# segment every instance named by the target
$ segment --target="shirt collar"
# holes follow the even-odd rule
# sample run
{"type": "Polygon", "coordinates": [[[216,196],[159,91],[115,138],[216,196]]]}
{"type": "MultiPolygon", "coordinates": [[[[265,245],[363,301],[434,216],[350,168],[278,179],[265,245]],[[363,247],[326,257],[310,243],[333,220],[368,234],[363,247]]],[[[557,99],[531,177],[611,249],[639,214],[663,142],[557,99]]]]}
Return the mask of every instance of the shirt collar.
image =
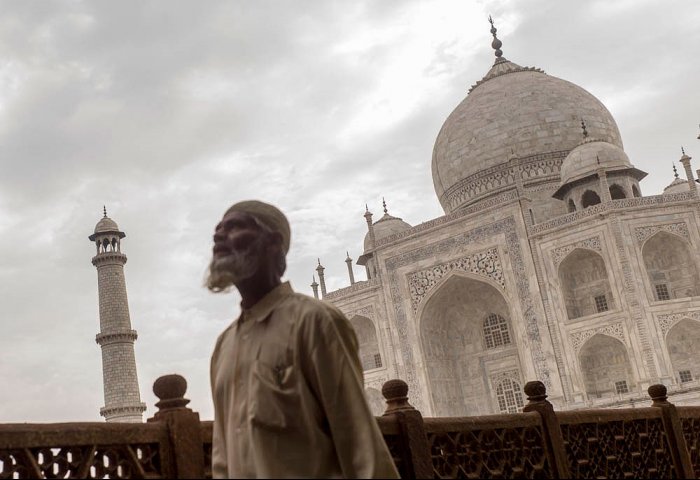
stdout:
{"type": "Polygon", "coordinates": [[[251,308],[247,309],[242,308],[240,320],[254,320],[258,322],[265,320],[286,297],[293,293],[293,291],[289,282],[284,282],[274,288],[255,304],[251,308]]]}

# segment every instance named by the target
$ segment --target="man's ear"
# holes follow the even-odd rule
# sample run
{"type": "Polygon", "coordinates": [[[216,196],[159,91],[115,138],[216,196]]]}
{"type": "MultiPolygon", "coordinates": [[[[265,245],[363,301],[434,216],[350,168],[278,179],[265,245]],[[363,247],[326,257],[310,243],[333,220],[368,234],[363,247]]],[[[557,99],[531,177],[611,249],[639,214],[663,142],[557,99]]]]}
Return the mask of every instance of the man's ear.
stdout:
{"type": "Polygon", "coordinates": [[[283,242],[283,238],[282,235],[278,232],[271,232],[269,236],[269,243],[271,246],[275,246],[280,248],[281,250],[283,242]]]}

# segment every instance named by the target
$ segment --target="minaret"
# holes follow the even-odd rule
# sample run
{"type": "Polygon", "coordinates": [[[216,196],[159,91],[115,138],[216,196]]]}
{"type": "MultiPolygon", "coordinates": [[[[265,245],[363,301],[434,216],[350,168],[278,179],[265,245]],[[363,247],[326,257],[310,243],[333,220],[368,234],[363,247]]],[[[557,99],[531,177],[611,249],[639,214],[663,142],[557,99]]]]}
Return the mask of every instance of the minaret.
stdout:
{"type": "Polygon", "coordinates": [[[696,196],[697,194],[697,189],[690,162],[692,158],[686,154],[683,147],[681,147],[682,152],[682,156],[680,161],[684,168],[686,173],[686,177],[689,184],[689,188],[691,195],[696,196]]]}
{"type": "Polygon", "coordinates": [[[317,300],[319,298],[318,293],[318,287],[319,285],[316,281],[315,276],[312,276],[312,282],[311,287],[313,291],[314,296],[317,300]]]}
{"type": "Polygon", "coordinates": [[[108,217],[104,209],[104,216],[97,224],[93,234],[88,238],[96,244],[96,254],[92,259],[92,264],[97,268],[100,324],[100,333],[96,335],[96,341],[102,349],[103,381],[105,405],[99,412],[109,422],[123,422],[138,423],[143,421],[142,414],[146,409],[145,403],[141,403],[134,351],[134,342],[137,337],[137,332],[131,328],[126,287],[123,267],[128,258],[120,251],[120,240],[125,237],[113,220],[108,217]]]}
{"type": "Polygon", "coordinates": [[[354,274],[352,268],[352,260],[349,256],[349,252],[346,251],[346,257],[345,261],[347,265],[350,282],[351,285],[354,285],[355,281],[354,278],[354,274]]]}
{"type": "Polygon", "coordinates": [[[318,265],[316,269],[317,273],[318,273],[321,290],[321,298],[325,298],[327,292],[326,291],[325,279],[324,272],[325,268],[321,265],[320,261],[320,257],[318,260],[318,265]]]}
{"type": "Polygon", "coordinates": [[[366,211],[364,215],[365,218],[367,223],[369,235],[370,235],[370,240],[371,244],[370,248],[374,249],[375,243],[375,238],[373,225],[372,218],[372,213],[368,211],[368,207],[366,204],[366,211]]]}

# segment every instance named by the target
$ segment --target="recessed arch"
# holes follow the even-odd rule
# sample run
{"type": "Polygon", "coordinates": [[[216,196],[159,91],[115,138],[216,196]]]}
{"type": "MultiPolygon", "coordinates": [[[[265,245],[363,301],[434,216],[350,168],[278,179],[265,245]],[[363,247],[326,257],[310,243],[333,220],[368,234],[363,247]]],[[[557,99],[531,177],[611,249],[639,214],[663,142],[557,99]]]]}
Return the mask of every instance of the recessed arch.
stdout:
{"type": "Polygon", "coordinates": [[[670,329],[667,334],[665,340],[672,366],[673,371],[677,382],[682,383],[700,379],[700,359],[697,353],[700,342],[700,324],[699,322],[686,318],[681,320],[670,329]]]}
{"type": "Polygon", "coordinates": [[[627,196],[623,187],[617,184],[612,184],[609,188],[610,195],[612,200],[623,199],[627,198],[627,196]]]}
{"type": "Polygon", "coordinates": [[[364,371],[382,367],[383,363],[376,331],[375,325],[369,318],[359,315],[355,315],[349,320],[354,329],[358,340],[359,348],[359,354],[363,370],[364,371]]]}
{"type": "MultiPolygon", "coordinates": [[[[452,275],[438,285],[433,293],[426,301],[419,318],[419,330],[424,363],[433,403],[433,414],[437,416],[458,416],[496,413],[495,406],[483,400],[490,397],[482,359],[491,351],[486,348],[483,332],[484,320],[490,315],[496,315],[510,322],[511,314],[507,301],[501,290],[486,281],[463,275],[452,275]]],[[[501,358],[517,358],[517,351],[513,345],[499,347],[498,354],[501,358]]]]}
{"type": "Polygon", "coordinates": [[[496,396],[500,412],[501,413],[516,413],[520,411],[524,405],[522,391],[520,383],[510,378],[503,378],[498,384],[496,388],[496,396]]]}
{"type": "Polygon", "coordinates": [[[598,398],[626,393],[632,390],[634,383],[634,377],[626,346],[619,340],[607,335],[597,333],[584,344],[579,352],[579,361],[586,391],[588,398],[598,398]]]}
{"type": "Polygon", "coordinates": [[[597,204],[601,203],[601,200],[598,194],[594,191],[590,190],[586,190],[583,194],[581,200],[581,204],[584,209],[597,204]]]}
{"type": "Polygon", "coordinates": [[[633,197],[637,198],[642,196],[641,195],[640,192],[636,185],[632,185],[632,189],[633,197]]]}
{"type": "Polygon", "coordinates": [[[678,236],[665,231],[660,231],[647,240],[642,247],[642,254],[651,288],[651,295],[654,300],[660,301],[697,296],[699,275],[696,264],[687,241],[678,236]]]}
{"type": "Polygon", "coordinates": [[[568,201],[568,212],[571,213],[576,211],[576,206],[573,200],[573,199],[570,198],[568,201]]]}
{"type": "Polygon", "coordinates": [[[568,318],[573,319],[613,309],[614,303],[611,286],[603,257],[595,251],[582,248],[575,248],[559,265],[558,274],[563,298],[568,318]]]}
{"type": "Polygon", "coordinates": [[[510,302],[510,297],[507,292],[503,290],[503,286],[489,277],[475,274],[463,270],[455,269],[450,271],[437,281],[435,285],[427,291],[422,299],[421,299],[416,311],[416,316],[420,329],[420,323],[424,317],[423,311],[430,301],[433,296],[439,292],[442,286],[456,278],[462,278],[468,280],[473,280],[485,283],[493,287],[503,295],[507,302],[510,302]]]}

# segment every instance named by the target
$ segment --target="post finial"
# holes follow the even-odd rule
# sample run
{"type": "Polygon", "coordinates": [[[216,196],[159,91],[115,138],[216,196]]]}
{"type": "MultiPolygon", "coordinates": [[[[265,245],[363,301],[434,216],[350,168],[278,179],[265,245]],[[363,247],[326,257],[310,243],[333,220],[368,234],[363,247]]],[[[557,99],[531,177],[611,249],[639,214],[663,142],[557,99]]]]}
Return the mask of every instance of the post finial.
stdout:
{"type": "Polygon", "coordinates": [[[105,218],[107,217],[106,206],[103,205],[103,213],[105,218]]]}
{"type": "Polygon", "coordinates": [[[585,123],[583,119],[581,119],[581,123],[583,134],[584,139],[586,139],[588,136],[588,134],[585,123]]]}
{"type": "Polygon", "coordinates": [[[503,53],[501,49],[503,43],[497,38],[496,34],[497,30],[494,25],[493,19],[490,14],[488,19],[491,26],[490,31],[493,37],[493,40],[491,45],[495,52],[496,60],[495,64],[506,60],[502,57],[503,53]]]}
{"type": "Polygon", "coordinates": [[[684,147],[682,145],[681,147],[682,155],[685,155],[684,147]]]}
{"type": "Polygon", "coordinates": [[[382,201],[384,213],[387,214],[388,214],[387,206],[385,201],[384,197],[382,197],[382,201]]]}
{"type": "Polygon", "coordinates": [[[680,177],[679,176],[674,162],[673,164],[672,163],[673,167],[674,176],[676,179],[680,177]]]}

